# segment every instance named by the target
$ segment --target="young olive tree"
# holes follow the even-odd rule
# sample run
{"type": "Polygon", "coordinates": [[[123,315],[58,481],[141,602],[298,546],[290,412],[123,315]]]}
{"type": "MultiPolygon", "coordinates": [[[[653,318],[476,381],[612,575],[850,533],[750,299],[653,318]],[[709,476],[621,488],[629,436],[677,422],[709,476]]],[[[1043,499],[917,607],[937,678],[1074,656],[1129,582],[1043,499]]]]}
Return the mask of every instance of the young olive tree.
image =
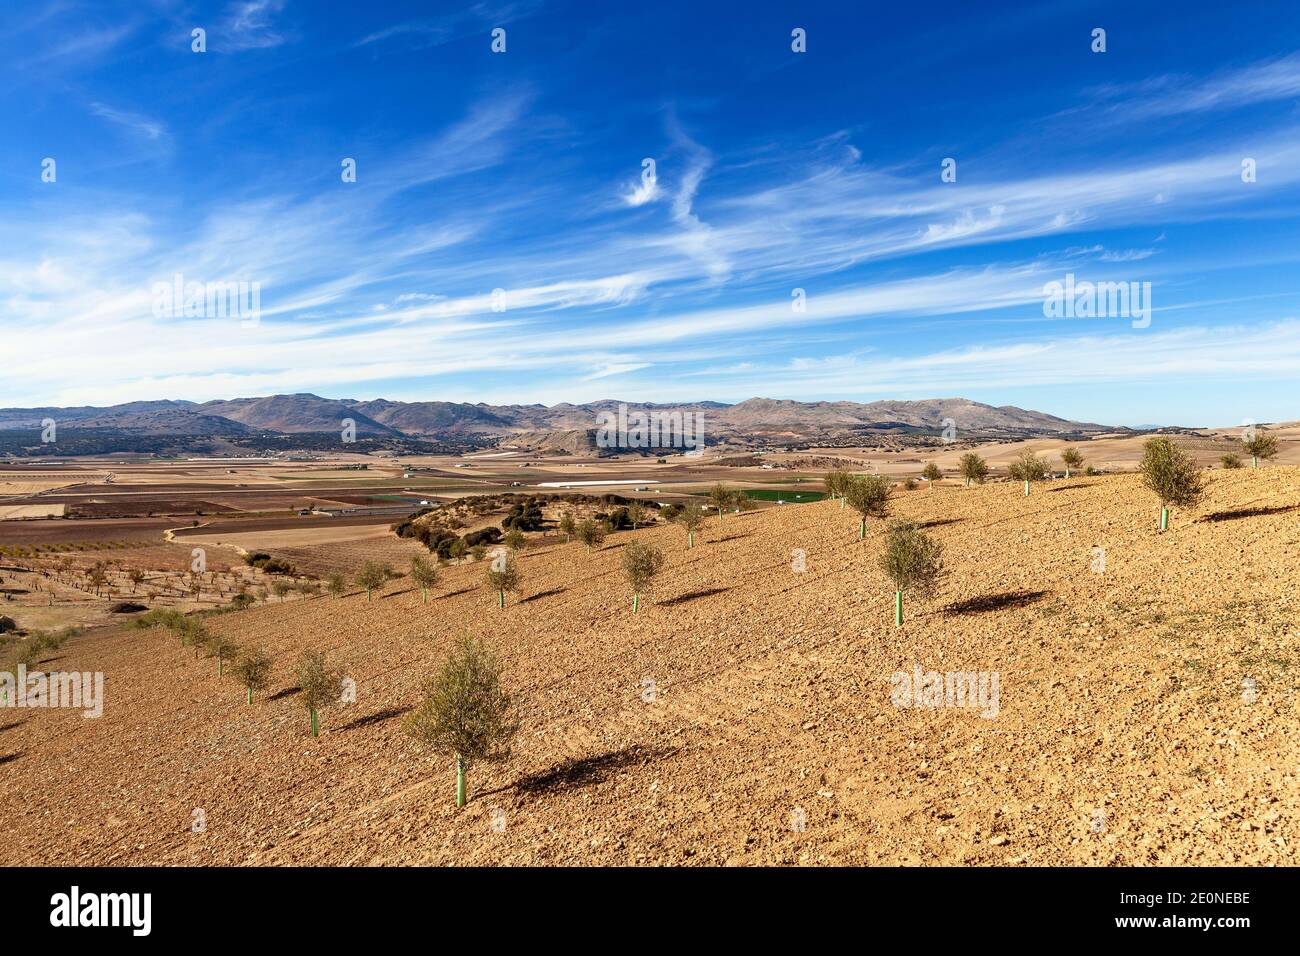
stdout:
{"type": "Polygon", "coordinates": [[[577,537],[587,548],[589,552],[603,544],[607,534],[607,527],[602,523],[589,518],[579,523],[576,530],[577,537]]]}
{"type": "Polygon", "coordinates": [[[900,627],[903,622],[903,594],[909,590],[924,596],[929,595],[944,572],[941,545],[921,530],[919,525],[910,521],[891,522],[887,529],[884,551],[879,560],[880,567],[895,586],[895,624],[900,627]]]}
{"type": "Polygon", "coordinates": [[[627,507],[627,518],[632,523],[633,530],[637,530],[640,524],[645,522],[647,517],[647,512],[645,507],[638,501],[633,501],[627,507]]]}
{"type": "Polygon", "coordinates": [[[1048,470],[1046,461],[1036,455],[1029,449],[1024,449],[1008,468],[1011,479],[1024,482],[1024,496],[1030,496],[1031,483],[1043,481],[1046,477],[1048,470]]]}
{"type": "Polygon", "coordinates": [[[521,575],[514,557],[503,549],[499,549],[494,553],[486,573],[486,578],[490,587],[498,592],[499,602],[499,608],[505,608],[505,592],[517,593],[520,589],[521,583],[521,575]]]}
{"type": "Polygon", "coordinates": [[[558,523],[558,528],[565,536],[565,543],[569,543],[572,537],[576,532],[577,525],[573,513],[566,511],[561,517],[558,523]]]}
{"type": "Polygon", "coordinates": [[[860,514],[859,540],[864,539],[867,518],[884,519],[888,512],[888,502],[890,495],[890,481],[882,475],[862,475],[852,477],[845,487],[845,496],[848,506],[860,514]]]}
{"type": "Polygon", "coordinates": [[[456,763],[456,806],[463,807],[466,802],[466,774],[479,761],[499,761],[508,757],[510,743],[519,727],[511,715],[512,699],[501,687],[501,670],[493,655],[478,641],[466,636],[459,642],[439,672],[425,684],[422,703],[405,719],[405,731],[434,753],[454,756],[456,763]]]}
{"type": "Polygon", "coordinates": [[[410,567],[410,574],[413,581],[421,590],[423,603],[428,603],[428,593],[429,589],[437,586],[439,579],[439,570],[435,562],[418,555],[412,557],[410,567]]]}
{"type": "Polygon", "coordinates": [[[704,511],[698,503],[691,501],[681,507],[672,520],[684,528],[688,535],[688,549],[694,548],[695,533],[703,523],[704,517],[704,511]]]}
{"type": "Polygon", "coordinates": [[[852,476],[846,469],[835,469],[825,474],[824,485],[827,492],[833,498],[839,498],[841,509],[845,507],[844,492],[852,476]]]}
{"type": "Polygon", "coordinates": [[[1067,479],[1071,477],[1071,470],[1077,470],[1082,467],[1084,460],[1083,456],[1074,446],[1068,446],[1062,450],[1061,455],[1062,460],[1065,466],[1065,476],[1067,479]]]}
{"type": "Polygon", "coordinates": [[[247,703],[252,705],[254,692],[262,690],[269,684],[272,659],[262,648],[244,652],[235,666],[235,674],[247,688],[247,703]]]}
{"type": "Polygon", "coordinates": [[[329,575],[326,585],[326,588],[333,598],[339,598],[346,590],[347,586],[347,582],[344,575],[336,572],[329,575]]]}
{"type": "Polygon", "coordinates": [[[1251,428],[1242,442],[1244,450],[1252,456],[1252,468],[1259,468],[1259,459],[1270,460],[1279,453],[1279,445],[1276,436],[1263,431],[1251,428]]]}
{"type": "Polygon", "coordinates": [[[1161,504],[1160,531],[1167,530],[1169,505],[1187,508],[1195,505],[1203,495],[1204,489],[1202,476],[1192,457],[1183,451],[1168,437],[1154,437],[1147,440],[1139,467],[1144,485],[1158,496],[1161,504]]]}
{"type": "Polygon", "coordinates": [[[928,483],[927,487],[932,488],[933,482],[942,478],[942,470],[933,462],[928,462],[925,466],[921,473],[921,477],[925,479],[928,483]]]}
{"type": "Polygon", "coordinates": [[[624,549],[622,557],[623,568],[634,592],[633,603],[633,614],[638,613],[641,594],[650,594],[653,588],[654,579],[662,569],[664,562],[664,555],[658,548],[639,542],[633,542],[624,549]]]}
{"type": "Polygon", "coordinates": [[[719,482],[712,487],[708,494],[709,500],[718,511],[719,522],[722,523],[724,511],[733,506],[735,493],[719,482]]]}
{"type": "Polygon", "coordinates": [[[965,486],[969,487],[973,481],[976,484],[983,484],[989,475],[989,465],[978,453],[970,452],[963,455],[959,462],[959,469],[965,481],[965,486]]]}
{"type": "Polygon", "coordinates": [[[524,547],[525,537],[523,533],[516,527],[511,527],[502,538],[502,544],[512,552],[518,552],[524,547]]]}
{"type": "Polygon", "coordinates": [[[373,590],[382,586],[387,582],[392,573],[391,569],[388,565],[372,561],[368,561],[363,564],[356,577],[357,584],[366,590],[368,603],[372,601],[372,594],[373,590]]]}
{"type": "Polygon", "coordinates": [[[303,652],[298,662],[296,670],[297,681],[300,688],[299,700],[309,713],[312,737],[319,737],[319,712],[337,702],[341,696],[343,680],[341,672],[329,666],[323,652],[303,652]]]}
{"type": "Polygon", "coordinates": [[[215,657],[218,661],[218,676],[224,676],[224,665],[226,661],[234,659],[238,654],[240,650],[239,646],[230,639],[222,635],[214,635],[208,641],[206,646],[209,657],[215,657]]]}

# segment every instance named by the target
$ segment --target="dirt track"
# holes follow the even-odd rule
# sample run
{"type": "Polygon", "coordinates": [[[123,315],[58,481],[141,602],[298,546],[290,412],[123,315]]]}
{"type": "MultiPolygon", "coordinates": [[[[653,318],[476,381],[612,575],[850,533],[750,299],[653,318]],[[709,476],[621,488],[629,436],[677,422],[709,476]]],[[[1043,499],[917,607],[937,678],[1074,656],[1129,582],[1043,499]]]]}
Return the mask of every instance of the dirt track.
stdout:
{"type": "Polygon", "coordinates": [[[276,654],[275,693],[285,689],[299,648],[326,648],[358,684],[358,703],[326,712],[318,741],[291,693],[246,706],[241,688],[160,632],[98,632],[72,640],[46,668],[106,671],[107,707],[98,721],[68,711],[0,710],[0,814],[8,825],[2,863],[604,863],[1295,864],[1300,795],[1294,766],[1300,725],[1296,583],[1300,576],[1300,468],[1213,473],[1208,499],[1195,514],[1175,513],[1169,534],[1155,535],[1156,506],[1134,477],[1083,478],[1041,486],[1026,500],[1012,484],[898,494],[893,511],[931,522],[952,572],[933,602],[909,602],[906,626],[892,627],[892,590],[875,567],[880,528],[857,542],[855,518],[831,502],[712,519],[694,551],[676,527],[635,532],[668,552],[656,602],[633,619],[618,562],[626,532],[592,555],[576,543],[523,553],[524,593],[502,613],[481,584],[482,565],[451,569],[428,607],[400,580],[368,606],[364,594],[265,606],[212,620],[213,628],[276,654]],[[453,637],[467,628],[490,639],[501,655],[524,725],[508,764],[475,768],[470,806],[456,812],[449,765],[423,755],[401,731],[401,716],[453,637]],[[899,709],[891,704],[891,675],[921,668],[999,673],[999,714],[990,720],[969,709],[899,709]],[[206,832],[190,831],[195,807],[206,811],[206,832]],[[792,548],[806,552],[806,571],[792,571],[792,548]]]}

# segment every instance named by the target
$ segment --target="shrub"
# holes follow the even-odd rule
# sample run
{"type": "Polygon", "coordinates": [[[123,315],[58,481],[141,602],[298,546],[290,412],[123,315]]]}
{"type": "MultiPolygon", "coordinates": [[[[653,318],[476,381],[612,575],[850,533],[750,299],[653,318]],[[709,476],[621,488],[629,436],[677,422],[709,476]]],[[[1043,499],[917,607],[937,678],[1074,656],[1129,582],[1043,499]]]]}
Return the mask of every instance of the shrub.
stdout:
{"type": "Polygon", "coordinates": [[[491,588],[498,592],[499,600],[499,607],[505,608],[505,592],[517,593],[521,585],[521,576],[514,557],[505,551],[501,551],[493,556],[486,573],[486,579],[491,588]]]}
{"type": "Polygon", "coordinates": [[[989,471],[988,463],[979,455],[971,451],[963,455],[959,462],[959,468],[967,487],[973,482],[977,484],[983,484],[987,478],[989,471]]]}
{"type": "Polygon", "coordinates": [[[890,482],[884,476],[878,475],[851,476],[845,487],[844,496],[848,506],[860,514],[860,539],[865,538],[866,521],[868,517],[882,519],[887,515],[890,490],[890,482]]]}
{"type": "Polygon", "coordinates": [[[910,590],[925,596],[931,593],[943,573],[942,546],[926,534],[915,522],[899,521],[890,524],[887,530],[884,551],[879,560],[880,567],[896,587],[895,616],[896,626],[901,626],[903,619],[903,593],[910,590]]]}
{"type": "Polygon", "coordinates": [[[1193,459],[1167,437],[1153,437],[1145,443],[1143,456],[1139,467],[1144,485],[1159,497],[1161,504],[1160,530],[1166,530],[1168,522],[1168,505],[1187,508],[1195,505],[1204,493],[1202,476],[1193,459]]]}
{"type": "Polygon", "coordinates": [[[181,612],[173,608],[158,608],[147,612],[132,620],[130,626],[137,629],[145,629],[163,627],[174,630],[186,620],[185,615],[181,612]]]}
{"type": "Polygon", "coordinates": [[[578,538],[590,551],[602,545],[607,535],[607,530],[604,524],[591,519],[586,519],[578,524],[576,532],[578,538]]]}
{"type": "Polygon", "coordinates": [[[235,667],[235,673],[247,689],[247,703],[252,705],[254,692],[263,690],[269,683],[272,658],[261,648],[245,652],[240,658],[235,667]]]}
{"type": "Polygon", "coordinates": [[[0,615],[0,634],[15,632],[18,628],[16,621],[11,617],[0,615]]]}
{"type": "Polygon", "coordinates": [[[425,684],[422,703],[406,719],[404,727],[408,733],[432,752],[454,756],[456,763],[456,805],[462,808],[466,802],[466,774],[479,761],[499,761],[508,757],[510,743],[519,727],[511,716],[512,703],[509,695],[501,688],[500,669],[494,657],[481,643],[467,637],[459,642],[439,672],[425,684]]]}
{"type": "Polygon", "coordinates": [[[233,610],[243,610],[251,606],[255,603],[255,599],[252,595],[245,593],[240,593],[233,596],[230,603],[233,610]]]}
{"type": "Polygon", "coordinates": [[[635,531],[641,523],[645,523],[647,519],[647,509],[637,501],[629,504],[626,510],[627,517],[635,531]]]}
{"type": "Polygon", "coordinates": [[[1259,459],[1269,460],[1275,457],[1279,451],[1278,441],[1275,435],[1269,434],[1261,430],[1253,430],[1242,442],[1243,447],[1252,457],[1252,466],[1258,469],[1259,459]]]}
{"type": "Polygon", "coordinates": [[[693,500],[680,507],[671,520],[675,523],[680,525],[688,532],[688,549],[693,548],[695,532],[701,525],[704,519],[704,513],[702,507],[693,500]]]}
{"type": "Polygon", "coordinates": [[[412,580],[421,590],[423,603],[428,603],[428,590],[437,585],[439,578],[439,573],[437,565],[427,559],[417,555],[411,558],[410,572],[412,580]]]}
{"type": "Polygon", "coordinates": [[[623,569],[634,591],[633,613],[639,612],[639,598],[642,593],[649,594],[653,587],[654,579],[662,569],[665,557],[659,549],[640,542],[633,542],[624,549],[622,557],[623,569]]]}
{"type": "Polygon", "coordinates": [[[317,737],[319,733],[319,712],[337,702],[342,692],[342,674],[329,666],[323,652],[303,652],[298,662],[296,670],[297,681],[300,688],[299,701],[309,711],[312,737],[317,737]]]}
{"type": "Polygon", "coordinates": [[[1229,453],[1222,456],[1220,460],[1223,468],[1231,470],[1234,469],[1240,469],[1243,467],[1241,458],[1236,453],[1229,453]]]}
{"type": "Polygon", "coordinates": [[[507,548],[513,552],[517,552],[523,548],[525,541],[525,537],[518,527],[511,527],[509,531],[502,537],[502,542],[507,548]]]}

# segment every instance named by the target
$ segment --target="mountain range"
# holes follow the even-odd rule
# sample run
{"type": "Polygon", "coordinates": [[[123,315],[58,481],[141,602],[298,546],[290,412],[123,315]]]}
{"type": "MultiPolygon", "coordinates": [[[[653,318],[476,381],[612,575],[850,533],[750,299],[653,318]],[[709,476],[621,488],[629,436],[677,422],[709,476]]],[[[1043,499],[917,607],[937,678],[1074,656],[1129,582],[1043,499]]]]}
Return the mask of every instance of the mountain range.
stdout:
{"type": "Polygon", "coordinates": [[[702,414],[707,443],[802,443],[833,439],[841,442],[873,433],[938,433],[950,426],[964,437],[1024,437],[1081,435],[1115,430],[1095,423],[1077,422],[1013,406],[993,406],[959,398],[870,402],[809,402],[756,398],[733,404],[706,401],[663,405],[605,400],[582,404],[495,405],[438,401],[410,402],[326,398],[312,394],[282,394],[198,403],[177,400],[141,401],[105,407],[0,408],[0,430],[41,429],[43,420],[52,419],[63,429],[127,430],[137,435],[248,439],[259,435],[338,434],[349,419],[358,437],[433,441],[469,439],[485,443],[512,442],[527,447],[565,446],[575,437],[595,433],[601,412],[616,412],[621,404],[633,411],[678,411],[702,414]]]}

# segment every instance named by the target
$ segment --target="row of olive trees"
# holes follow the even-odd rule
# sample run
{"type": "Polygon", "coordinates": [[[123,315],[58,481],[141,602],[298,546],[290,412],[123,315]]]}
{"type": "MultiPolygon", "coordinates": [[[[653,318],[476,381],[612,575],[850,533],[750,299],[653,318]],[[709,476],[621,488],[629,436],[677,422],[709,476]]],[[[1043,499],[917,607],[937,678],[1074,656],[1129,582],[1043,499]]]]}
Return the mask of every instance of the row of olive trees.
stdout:
{"type": "MultiPolygon", "coordinates": [[[[227,663],[233,662],[232,672],[246,691],[247,703],[252,706],[255,694],[270,686],[273,658],[262,648],[242,648],[224,634],[213,632],[198,615],[187,615],[175,609],[155,609],[132,621],[134,627],[142,629],[164,628],[179,640],[180,644],[192,649],[196,659],[202,654],[217,660],[217,676],[225,676],[227,663]]],[[[319,712],[339,701],[342,695],[343,677],[339,671],[329,666],[323,653],[307,651],[300,656],[295,669],[299,701],[308,712],[312,736],[319,736],[319,712]]]]}

